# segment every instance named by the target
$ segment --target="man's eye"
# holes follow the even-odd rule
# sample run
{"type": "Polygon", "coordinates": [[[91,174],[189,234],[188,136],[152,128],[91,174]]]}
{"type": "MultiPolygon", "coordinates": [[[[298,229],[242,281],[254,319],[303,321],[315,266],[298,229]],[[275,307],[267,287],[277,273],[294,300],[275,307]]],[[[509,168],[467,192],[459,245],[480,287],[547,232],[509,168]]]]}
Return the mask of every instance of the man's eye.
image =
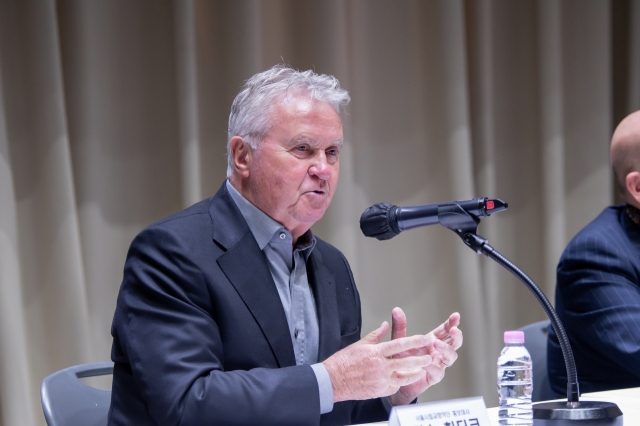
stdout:
{"type": "Polygon", "coordinates": [[[339,154],[339,150],[337,149],[328,149],[325,154],[327,161],[329,164],[333,164],[337,162],[338,160],[339,154]]]}
{"type": "Polygon", "coordinates": [[[309,151],[309,148],[307,146],[301,145],[302,146],[297,146],[296,149],[297,151],[304,152],[309,151]]]}
{"type": "Polygon", "coordinates": [[[339,150],[337,149],[331,149],[326,151],[326,156],[329,160],[336,161],[339,156],[339,150]]]}

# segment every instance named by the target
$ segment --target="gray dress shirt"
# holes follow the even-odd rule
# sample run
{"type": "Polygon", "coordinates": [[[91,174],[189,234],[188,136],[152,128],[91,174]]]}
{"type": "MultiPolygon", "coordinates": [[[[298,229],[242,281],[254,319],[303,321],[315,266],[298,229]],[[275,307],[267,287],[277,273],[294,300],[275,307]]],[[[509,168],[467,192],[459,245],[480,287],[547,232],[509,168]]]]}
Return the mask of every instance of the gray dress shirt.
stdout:
{"type": "Polygon", "coordinates": [[[333,409],[333,390],[328,372],[322,363],[318,363],[319,329],[315,301],[307,278],[306,263],[316,244],[315,238],[310,230],[301,236],[294,247],[291,234],[281,225],[244,198],[227,180],[226,185],[228,191],[243,216],[259,246],[265,255],[286,316],[292,341],[297,365],[310,364],[316,376],[319,388],[321,414],[329,412],[333,409]]]}

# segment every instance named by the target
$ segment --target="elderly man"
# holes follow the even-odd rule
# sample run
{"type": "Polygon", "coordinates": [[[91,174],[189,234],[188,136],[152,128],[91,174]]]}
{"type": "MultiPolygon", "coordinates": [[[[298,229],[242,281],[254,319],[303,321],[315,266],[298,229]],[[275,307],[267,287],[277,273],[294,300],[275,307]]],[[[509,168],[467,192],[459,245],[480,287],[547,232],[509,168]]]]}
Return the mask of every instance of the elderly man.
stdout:
{"type": "Polygon", "coordinates": [[[338,109],[350,99],[334,77],[277,66],[248,80],[234,101],[228,124],[228,178],[215,196],[148,227],[134,239],[128,254],[112,328],[114,372],[110,425],[198,425],[202,424],[247,425],[284,425],[345,424],[386,420],[390,406],[410,403],[427,388],[443,379],[444,369],[454,362],[462,340],[457,312],[429,334],[406,337],[406,317],[399,307],[392,311],[392,341],[381,342],[390,327],[387,322],[361,339],[360,301],[348,263],[340,251],[313,235],[309,228],[323,216],[337,188],[343,131],[338,109]]]}
{"type": "MultiPolygon", "coordinates": [[[[640,110],[625,118],[617,127],[612,138],[610,150],[615,179],[625,204],[606,208],[595,220],[588,225],[571,241],[560,259],[557,271],[556,308],[569,337],[575,358],[581,392],[588,392],[640,386],[640,159],[640,110]]],[[[548,342],[548,371],[552,390],[557,395],[566,394],[566,371],[556,334],[551,331],[548,342]]]]}

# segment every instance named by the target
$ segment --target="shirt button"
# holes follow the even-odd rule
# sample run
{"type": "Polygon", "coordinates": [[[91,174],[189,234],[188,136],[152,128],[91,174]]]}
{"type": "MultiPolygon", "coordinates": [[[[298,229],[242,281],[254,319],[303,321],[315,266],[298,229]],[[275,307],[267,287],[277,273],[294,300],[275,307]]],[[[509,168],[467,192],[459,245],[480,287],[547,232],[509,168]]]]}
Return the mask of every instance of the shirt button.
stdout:
{"type": "Polygon", "coordinates": [[[279,236],[280,238],[281,239],[285,239],[286,237],[286,235],[283,231],[282,234],[281,232],[279,236]]]}

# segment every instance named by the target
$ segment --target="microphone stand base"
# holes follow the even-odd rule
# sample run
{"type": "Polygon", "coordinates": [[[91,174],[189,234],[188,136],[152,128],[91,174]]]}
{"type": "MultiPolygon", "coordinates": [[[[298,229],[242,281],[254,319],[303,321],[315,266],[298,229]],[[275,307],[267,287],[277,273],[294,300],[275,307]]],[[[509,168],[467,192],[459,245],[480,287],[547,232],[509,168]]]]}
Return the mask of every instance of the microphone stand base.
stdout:
{"type": "Polygon", "coordinates": [[[580,401],[580,406],[575,408],[569,408],[566,401],[548,402],[538,403],[533,405],[533,426],[623,426],[623,413],[615,403],[596,401],[580,401]]]}

